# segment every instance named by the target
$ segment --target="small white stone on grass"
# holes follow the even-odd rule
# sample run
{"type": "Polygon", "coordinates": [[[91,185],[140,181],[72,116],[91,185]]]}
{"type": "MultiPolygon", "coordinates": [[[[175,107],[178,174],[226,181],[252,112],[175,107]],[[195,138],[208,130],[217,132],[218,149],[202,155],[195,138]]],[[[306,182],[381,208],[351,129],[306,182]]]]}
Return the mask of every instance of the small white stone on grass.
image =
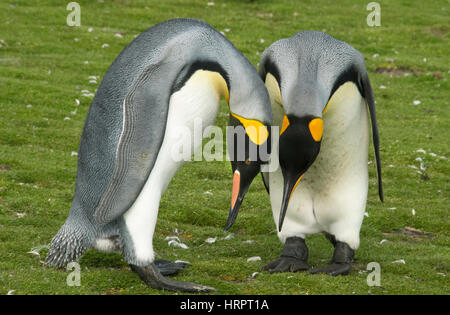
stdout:
{"type": "Polygon", "coordinates": [[[228,240],[233,238],[234,237],[233,234],[229,234],[223,238],[221,239],[225,240],[228,240]]]}
{"type": "Polygon", "coordinates": [[[401,260],[396,260],[391,263],[397,263],[406,264],[406,263],[404,259],[399,259],[401,260]]]}
{"type": "Polygon", "coordinates": [[[168,236],[164,239],[167,241],[167,240],[171,241],[169,240],[175,240],[179,242],[180,242],[180,238],[179,240],[178,236],[168,236]]]}
{"type": "Polygon", "coordinates": [[[188,249],[189,248],[186,244],[178,242],[174,240],[172,240],[168,242],[169,247],[170,246],[179,247],[184,249],[188,249]]]}
{"type": "Polygon", "coordinates": [[[36,256],[39,256],[40,258],[40,253],[36,251],[32,250],[26,253],[31,254],[36,256]]]}
{"type": "Polygon", "coordinates": [[[255,257],[251,257],[247,259],[247,262],[250,262],[261,261],[261,257],[257,256],[253,256],[255,257]]]}
{"type": "Polygon", "coordinates": [[[414,208],[411,210],[412,215],[415,216],[416,214],[416,212],[414,208]]]}
{"type": "Polygon", "coordinates": [[[211,244],[216,242],[217,238],[218,237],[213,238],[209,237],[211,238],[208,238],[204,241],[207,243],[211,244]]]}
{"type": "Polygon", "coordinates": [[[421,103],[421,101],[419,100],[414,100],[413,103],[415,105],[420,105],[421,103]]]}

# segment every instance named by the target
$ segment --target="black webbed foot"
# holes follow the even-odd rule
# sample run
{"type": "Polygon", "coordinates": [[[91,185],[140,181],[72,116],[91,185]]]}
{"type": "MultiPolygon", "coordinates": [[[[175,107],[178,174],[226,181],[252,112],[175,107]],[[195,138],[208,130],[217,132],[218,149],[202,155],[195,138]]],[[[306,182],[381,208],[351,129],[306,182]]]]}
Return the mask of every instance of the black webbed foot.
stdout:
{"type": "Polygon", "coordinates": [[[345,275],[349,274],[349,273],[351,269],[351,264],[331,264],[324,267],[310,269],[307,273],[314,274],[324,273],[332,276],[345,275]]]}
{"type": "Polygon", "coordinates": [[[162,275],[155,263],[151,263],[151,264],[144,267],[134,265],[130,265],[131,269],[138,274],[141,280],[149,286],[155,289],[161,290],[161,289],[173,291],[187,292],[200,293],[205,293],[217,290],[212,287],[202,285],[189,282],[179,281],[175,281],[167,278],[162,275]]]}
{"type": "Polygon", "coordinates": [[[325,273],[332,276],[345,275],[349,274],[351,267],[351,263],[353,260],[354,254],[354,250],[350,248],[348,244],[342,242],[336,241],[335,244],[335,248],[332,261],[328,266],[310,269],[308,272],[311,274],[325,273]]]}
{"type": "Polygon", "coordinates": [[[173,275],[177,274],[180,270],[183,270],[186,266],[191,264],[184,262],[172,262],[168,260],[162,259],[158,259],[154,261],[154,262],[160,273],[164,276],[173,275]]]}
{"type": "Polygon", "coordinates": [[[308,255],[308,250],[305,243],[305,239],[298,237],[291,237],[286,239],[286,240],[281,257],[274,261],[268,263],[261,267],[260,270],[265,271],[269,271],[269,273],[290,272],[295,272],[309,269],[307,263],[308,255]]]}

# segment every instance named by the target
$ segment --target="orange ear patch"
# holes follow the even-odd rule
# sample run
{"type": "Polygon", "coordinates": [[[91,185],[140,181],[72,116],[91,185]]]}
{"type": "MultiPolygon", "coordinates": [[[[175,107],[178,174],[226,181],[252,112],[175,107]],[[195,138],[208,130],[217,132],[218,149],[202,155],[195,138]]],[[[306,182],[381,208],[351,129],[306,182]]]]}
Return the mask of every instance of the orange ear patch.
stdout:
{"type": "Polygon", "coordinates": [[[280,135],[285,131],[290,124],[290,123],[286,115],[285,115],[283,119],[281,131],[280,129],[280,135]]]}
{"type": "Polygon", "coordinates": [[[243,125],[248,136],[252,142],[258,145],[262,144],[266,141],[269,136],[269,132],[266,126],[260,122],[256,120],[248,119],[242,117],[236,114],[232,113],[231,114],[231,115],[238,119],[242,124],[243,125]]]}
{"type": "Polygon", "coordinates": [[[321,140],[323,133],[323,120],[320,118],[316,118],[312,120],[311,120],[309,124],[309,128],[312,136],[315,141],[318,142],[321,140]]]}

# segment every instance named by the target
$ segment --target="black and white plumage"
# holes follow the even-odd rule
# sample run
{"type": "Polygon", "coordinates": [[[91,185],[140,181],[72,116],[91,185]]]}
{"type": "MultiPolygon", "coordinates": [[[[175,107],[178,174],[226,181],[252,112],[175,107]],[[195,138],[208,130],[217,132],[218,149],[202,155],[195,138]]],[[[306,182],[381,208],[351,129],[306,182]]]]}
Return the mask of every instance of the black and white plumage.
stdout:
{"type": "MultiPolygon", "coordinates": [[[[189,291],[207,291],[212,288],[189,283],[176,282],[162,277],[155,262],[152,241],[161,196],[174,175],[185,161],[173,160],[173,146],[179,144],[180,129],[192,131],[195,119],[200,119],[204,129],[215,121],[219,108],[219,99],[224,96],[230,104],[230,122],[234,125],[241,125],[245,122],[254,121],[265,127],[271,124],[272,116],[269,97],[263,83],[254,67],[225,37],[203,21],[191,19],[174,19],[156,25],[136,37],[115,60],[106,73],[90,106],[81,138],[78,157],[77,177],[74,197],[68,219],[53,239],[50,251],[46,260],[50,265],[63,266],[79,258],[86,249],[93,248],[104,250],[123,250],[124,258],[147,284],[156,288],[189,291]]],[[[245,163],[233,164],[233,171],[239,170],[249,186],[258,170],[259,161],[252,161],[251,168],[245,163]]],[[[193,154],[197,149],[194,138],[186,139],[193,154]]],[[[241,200],[248,186],[239,188],[241,200]]]]}
{"type": "Polygon", "coordinates": [[[302,31],[289,38],[279,40],[266,49],[260,60],[260,74],[268,89],[271,100],[275,126],[280,126],[281,135],[274,145],[271,159],[278,159],[281,167],[277,171],[263,174],[263,179],[270,196],[273,214],[280,240],[286,245],[281,258],[264,266],[263,269],[275,272],[304,270],[308,268],[307,264],[308,250],[304,241],[306,235],[322,232],[335,244],[335,253],[331,266],[310,271],[333,274],[344,274],[348,272],[354,251],[359,245],[359,234],[365,211],[368,188],[369,109],[377,169],[380,199],[383,200],[378,131],[373,93],[362,55],[348,44],[322,32],[302,31]]]}

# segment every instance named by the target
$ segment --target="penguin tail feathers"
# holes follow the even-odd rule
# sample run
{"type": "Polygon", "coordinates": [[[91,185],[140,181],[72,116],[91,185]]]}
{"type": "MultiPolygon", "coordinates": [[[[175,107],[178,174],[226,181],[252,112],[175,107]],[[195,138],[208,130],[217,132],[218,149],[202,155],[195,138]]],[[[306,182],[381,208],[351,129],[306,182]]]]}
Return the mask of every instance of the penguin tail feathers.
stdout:
{"type": "Polygon", "coordinates": [[[65,267],[71,262],[76,262],[80,258],[87,248],[86,234],[80,228],[73,224],[69,224],[66,222],[52,239],[50,249],[45,261],[49,265],[61,268],[61,267],[65,267]]]}
{"type": "Polygon", "coordinates": [[[368,106],[371,122],[374,151],[376,161],[378,184],[379,197],[382,203],[384,202],[384,198],[382,182],[381,165],[380,148],[380,144],[378,128],[376,116],[374,96],[373,92],[367,72],[362,76],[361,81],[364,93],[364,97],[368,106]]]}

